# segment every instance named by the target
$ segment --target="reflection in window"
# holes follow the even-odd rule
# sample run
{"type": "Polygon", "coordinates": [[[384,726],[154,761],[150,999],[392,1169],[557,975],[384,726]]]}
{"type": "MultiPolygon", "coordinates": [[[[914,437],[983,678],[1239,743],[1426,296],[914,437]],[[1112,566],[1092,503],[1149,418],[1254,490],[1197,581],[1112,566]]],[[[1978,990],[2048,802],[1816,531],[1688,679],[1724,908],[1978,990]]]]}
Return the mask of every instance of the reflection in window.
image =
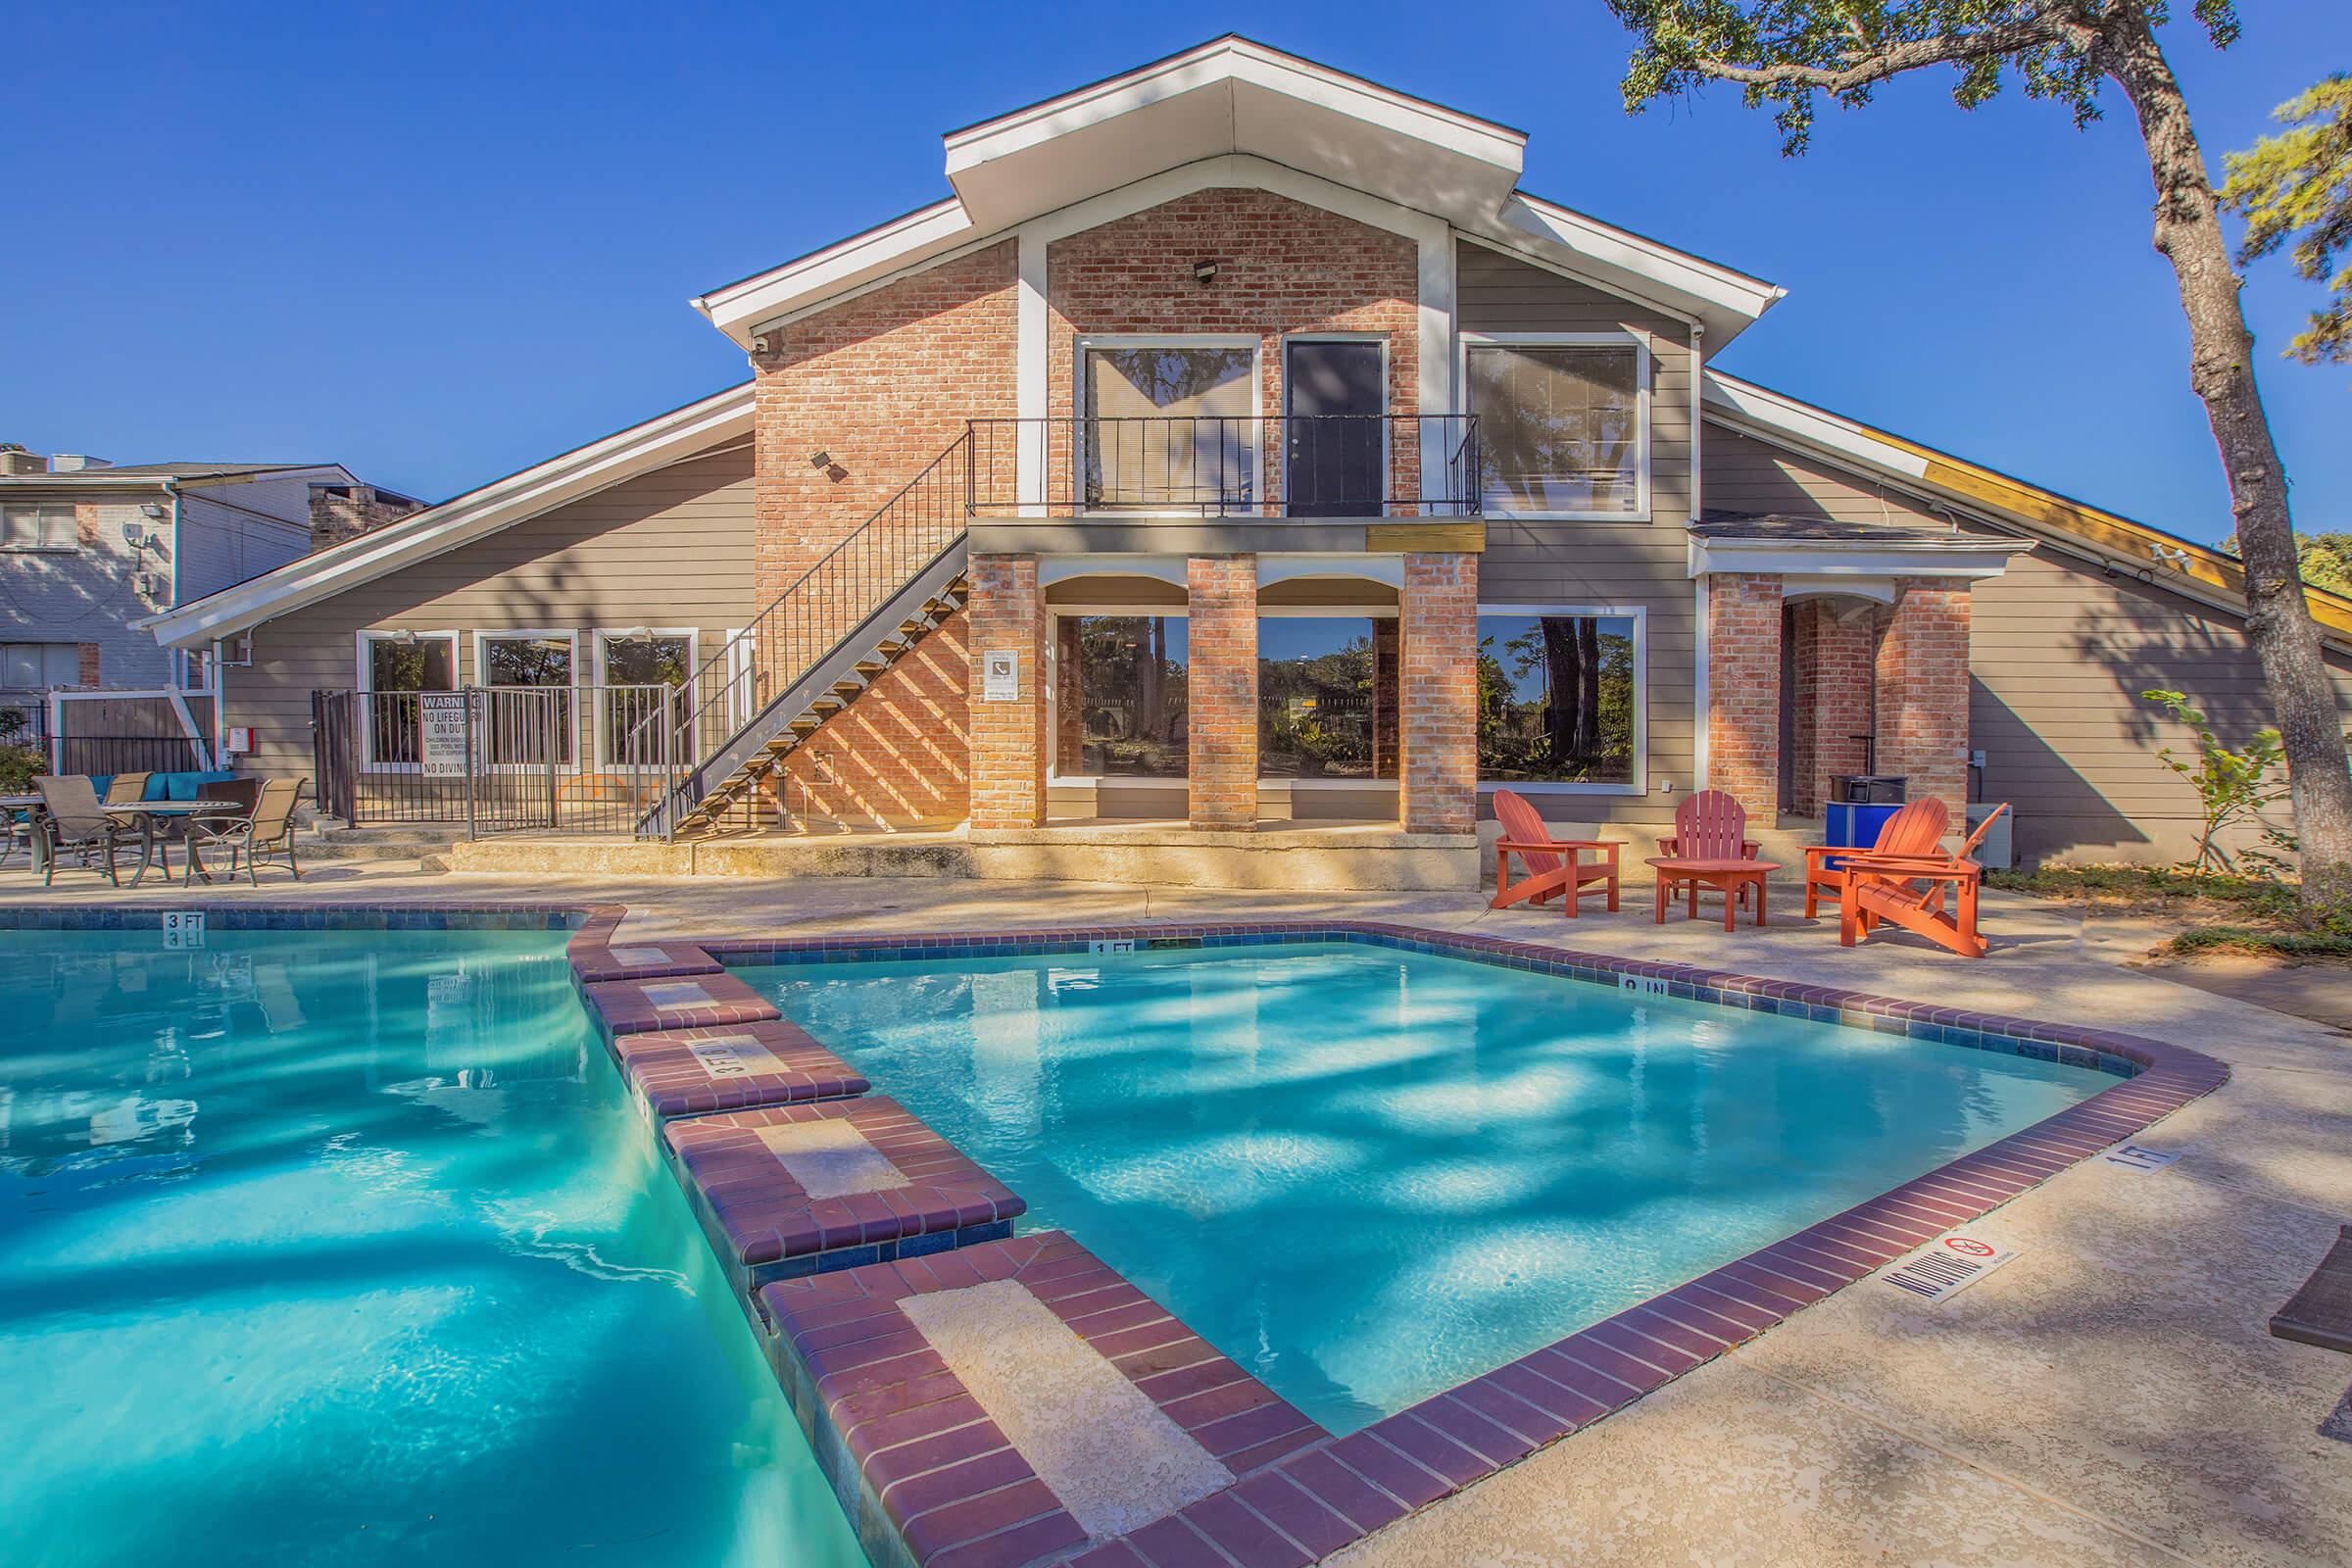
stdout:
{"type": "Polygon", "coordinates": [[[1492,782],[1565,782],[1624,785],[1635,782],[1636,627],[1634,617],[1564,614],[1483,614],[1479,617],[1480,778],[1492,782]]]}
{"type": "Polygon", "coordinates": [[[1064,618],[1062,659],[1075,660],[1074,673],[1063,671],[1061,716],[1064,738],[1059,771],[1076,776],[1184,778],[1188,772],[1187,689],[1187,622],[1176,616],[1121,615],[1064,618]]]}
{"type": "Polygon", "coordinates": [[[1085,362],[1083,449],[1085,503],[1089,508],[1181,508],[1217,512],[1246,508],[1255,499],[1255,350],[1250,347],[1130,346],[1087,349],[1085,362]]]}
{"type": "Polygon", "coordinates": [[[1395,731],[1394,671],[1377,668],[1376,642],[1387,629],[1366,618],[1267,616],[1259,619],[1259,769],[1261,777],[1362,779],[1396,777],[1395,747],[1382,739],[1395,731]]]}
{"type": "Polygon", "coordinates": [[[694,674],[694,637],[685,633],[616,633],[599,635],[603,684],[602,745],[607,765],[617,767],[658,767],[673,760],[671,739],[657,720],[666,711],[683,726],[691,703],[667,697],[663,689],[683,689],[694,674]]]}
{"type": "Polygon", "coordinates": [[[1470,410],[1477,415],[1484,510],[1491,514],[1637,514],[1641,506],[1640,352],[1634,345],[1532,345],[1475,344],[1466,350],[1470,410]]]}
{"type": "Polygon", "coordinates": [[[421,705],[416,694],[457,690],[457,648],[455,636],[443,634],[384,633],[368,635],[362,640],[366,690],[362,698],[369,762],[380,765],[416,764],[420,755],[421,705]]]}
{"type": "Polygon", "coordinates": [[[573,753],[573,712],[570,688],[573,683],[573,645],[569,634],[522,634],[485,636],[481,639],[479,682],[494,689],[487,706],[487,746],[491,761],[520,765],[570,764],[573,753]]]}

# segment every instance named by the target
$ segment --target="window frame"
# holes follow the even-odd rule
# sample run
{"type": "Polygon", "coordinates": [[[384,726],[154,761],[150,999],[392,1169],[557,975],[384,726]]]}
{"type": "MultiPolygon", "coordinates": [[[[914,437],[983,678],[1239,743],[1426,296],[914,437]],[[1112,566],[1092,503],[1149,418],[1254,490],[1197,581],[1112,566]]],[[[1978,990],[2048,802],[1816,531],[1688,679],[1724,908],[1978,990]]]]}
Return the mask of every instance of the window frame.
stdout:
{"type": "MultiPolygon", "coordinates": [[[[579,677],[579,632],[577,628],[476,628],[473,635],[473,665],[476,687],[488,691],[514,690],[522,691],[559,689],[550,687],[502,685],[489,680],[488,645],[494,642],[565,639],[569,647],[570,676],[564,686],[575,693],[583,687],[579,677]]],[[[487,770],[505,772],[538,772],[544,767],[544,763],[499,762],[485,758],[482,765],[487,770]]],[[[578,716],[571,714],[571,758],[559,765],[564,772],[577,773],[581,767],[576,732],[578,716]]]]}
{"type": "Polygon", "coordinates": [[[0,554],[80,554],[84,548],[80,538],[79,516],[75,504],[32,501],[0,502],[0,554]],[[37,520],[43,514],[56,512],[62,509],[69,524],[67,541],[61,544],[43,543],[37,537],[41,530],[37,520]],[[27,510],[36,516],[33,542],[16,543],[9,538],[7,513],[27,510]]]}
{"type": "MultiPolygon", "coordinates": [[[[1122,606],[1090,602],[1048,606],[1046,632],[1046,666],[1043,676],[1048,737],[1058,734],[1060,689],[1058,653],[1061,620],[1108,617],[1158,617],[1189,621],[1189,605],[1122,606]]],[[[1047,784],[1099,785],[1187,785],[1190,774],[1156,775],[1062,773],[1058,770],[1059,747],[1049,743],[1047,760],[1047,784]]],[[[1188,625],[1187,662],[1189,670],[1190,657],[1188,625]]]]}
{"type": "MultiPolygon", "coordinates": [[[[1628,618],[1633,626],[1631,779],[1621,783],[1574,781],[1498,780],[1482,776],[1478,779],[1478,790],[1508,789],[1524,795],[1642,797],[1648,793],[1648,641],[1647,607],[1576,604],[1480,603],[1473,622],[1492,616],[1609,618],[1628,618]]],[[[1483,630],[1475,633],[1478,643],[1484,643],[1483,630]]]]}
{"type": "MultiPolygon", "coordinates": [[[[432,630],[397,627],[361,629],[355,632],[355,692],[367,697],[373,694],[370,647],[375,642],[399,642],[405,633],[419,644],[439,638],[449,645],[453,692],[462,692],[466,687],[461,631],[455,628],[432,630]]],[[[361,701],[363,740],[359,764],[363,772],[385,773],[421,773],[421,760],[404,762],[379,760],[375,752],[376,729],[371,703],[361,701]]]]}
{"type": "Polygon", "coordinates": [[[1653,518],[1652,429],[1655,351],[1649,334],[1631,329],[1595,331],[1463,331],[1457,334],[1455,373],[1464,413],[1473,414],[1468,367],[1472,352],[1478,348],[1630,347],[1636,354],[1636,506],[1632,511],[1583,512],[1514,512],[1486,510],[1483,472],[1479,478],[1482,514],[1506,521],[1553,521],[1649,523],[1653,518]]]}
{"type": "Polygon", "coordinates": [[[42,651],[39,661],[45,677],[50,649],[63,649],[75,662],[74,678],[65,681],[50,681],[46,679],[27,685],[11,684],[6,680],[5,661],[0,659],[0,689],[30,694],[42,694],[62,688],[71,688],[78,684],[78,665],[79,648],[77,644],[31,637],[11,637],[0,640],[0,648],[34,648],[42,651]]]}
{"type": "Polygon", "coordinates": [[[1266,503],[1264,339],[1252,333],[1114,332],[1074,334],[1070,412],[1074,434],[1069,451],[1071,502],[1077,516],[1104,518],[1204,517],[1199,509],[1154,510],[1147,506],[1090,507],[1085,504],[1085,449],[1080,439],[1089,429],[1090,351],[1097,349],[1142,348],[1189,348],[1249,349],[1250,356],[1250,411],[1247,416],[1250,436],[1252,498],[1245,516],[1263,515],[1266,503]]]}
{"type": "Polygon", "coordinates": [[[593,724],[595,771],[619,774],[639,774],[660,771],[658,763],[625,763],[612,760],[607,728],[604,690],[616,684],[608,679],[606,656],[607,642],[657,638],[683,638],[687,645],[688,679],[676,688],[690,714],[694,710],[694,695],[702,665],[699,627],[650,625],[645,627],[594,627],[585,632],[592,652],[590,684],[598,693],[593,724]]]}

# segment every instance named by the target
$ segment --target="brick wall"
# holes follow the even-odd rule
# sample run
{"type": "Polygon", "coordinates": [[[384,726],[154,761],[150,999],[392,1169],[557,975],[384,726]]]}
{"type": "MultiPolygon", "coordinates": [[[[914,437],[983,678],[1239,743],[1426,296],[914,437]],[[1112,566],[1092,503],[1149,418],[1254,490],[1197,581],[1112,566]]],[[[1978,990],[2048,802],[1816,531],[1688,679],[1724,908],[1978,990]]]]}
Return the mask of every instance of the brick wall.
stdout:
{"type": "Polygon", "coordinates": [[[1876,662],[1877,770],[1908,777],[1907,799],[1942,798],[1956,825],[1965,819],[1969,737],[1971,595],[1965,583],[1955,586],[1941,579],[1897,579],[1895,605],[1880,613],[1882,628],[1876,662]]]}
{"type": "Polygon", "coordinates": [[[1254,555],[1192,557],[1188,564],[1189,623],[1187,671],[1189,808],[1191,825],[1200,828],[1235,829],[1254,827],[1257,814],[1258,737],[1257,564],[1254,555]]]}
{"type": "MultiPolygon", "coordinates": [[[[765,605],[834,545],[857,529],[962,433],[965,419],[1014,414],[1016,360],[1015,289],[1016,242],[1010,240],[938,266],[769,332],[766,351],[755,353],[757,452],[755,576],[760,604],[765,605]],[[824,469],[810,464],[820,451],[832,460],[824,469]]],[[[956,480],[956,508],[941,510],[936,520],[951,535],[961,528],[961,480],[956,480]]]]}
{"type": "MultiPolygon", "coordinates": [[[[1288,332],[1324,330],[1387,334],[1390,412],[1415,412],[1418,380],[1418,252],[1414,241],[1271,193],[1242,188],[1200,191],[1052,243],[1048,253],[1049,412],[1071,414],[1078,335],[1157,332],[1255,335],[1260,341],[1261,410],[1270,415],[1281,413],[1281,336],[1288,332]],[[1194,275],[1195,264],[1205,259],[1218,263],[1215,282],[1203,286],[1194,275]]],[[[1392,443],[1394,495],[1418,494],[1418,441],[1407,432],[1392,443]]],[[[1260,495],[1278,500],[1280,427],[1268,424],[1260,495]]],[[[1054,474],[1057,493],[1066,494],[1067,473],[1054,474]]]]}
{"type": "Polygon", "coordinates": [[[1477,556],[1444,553],[1404,555],[1399,635],[1400,820],[1406,830],[1426,832],[1474,832],[1477,813],[1477,556]]]}
{"type": "Polygon", "coordinates": [[[1708,786],[1732,795],[1759,825],[1771,826],[1779,808],[1779,767],[1783,588],[1778,574],[1715,573],[1707,576],[1708,786]]]}
{"type": "Polygon", "coordinates": [[[1794,660],[1789,670],[1792,755],[1789,775],[1793,792],[1786,808],[1800,814],[1818,814],[1828,800],[1830,774],[1863,772],[1866,759],[1862,737],[1873,734],[1876,623],[1870,611],[1840,616],[1838,605],[1809,600],[1790,608],[1794,660]]]}
{"type": "Polygon", "coordinates": [[[966,608],[969,647],[969,813],[974,828],[1010,828],[1043,825],[1046,813],[1047,737],[1044,695],[1046,616],[1034,556],[973,556],[969,570],[971,590],[966,608]],[[984,654],[992,650],[1014,650],[1020,657],[1019,698],[1011,702],[982,701],[984,654]]]}
{"type": "Polygon", "coordinates": [[[102,686],[101,656],[100,645],[89,643],[76,644],[77,658],[77,684],[87,689],[102,686]]]}
{"type": "Polygon", "coordinates": [[[970,646],[968,615],[956,612],[877,678],[847,708],[830,718],[786,760],[790,808],[862,827],[902,827],[962,820],[969,808],[967,733],[970,646]]]}
{"type": "Polygon", "coordinates": [[[404,498],[387,496],[369,486],[314,484],[309,488],[310,549],[312,554],[356,537],[419,510],[422,504],[404,498]]]}

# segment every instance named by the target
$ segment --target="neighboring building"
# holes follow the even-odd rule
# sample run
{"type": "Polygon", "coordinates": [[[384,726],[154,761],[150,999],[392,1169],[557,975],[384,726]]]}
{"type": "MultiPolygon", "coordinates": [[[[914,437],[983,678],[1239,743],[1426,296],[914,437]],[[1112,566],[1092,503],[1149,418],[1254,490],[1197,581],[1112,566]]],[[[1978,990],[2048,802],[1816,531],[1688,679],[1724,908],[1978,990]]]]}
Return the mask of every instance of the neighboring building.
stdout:
{"type": "MultiPolygon", "coordinates": [[[[508,773],[560,772],[581,793],[623,791],[647,833],[690,832],[775,808],[882,825],[968,821],[978,838],[1066,820],[1183,818],[1199,829],[1248,828],[1262,818],[1384,820],[1459,839],[1499,783],[1527,791],[1553,820],[1656,827],[1690,789],[1730,789],[1759,817],[1817,815],[1833,774],[1903,773],[1915,795],[2015,803],[2021,854],[2173,858],[2187,845],[2195,799],[2152,754],[2184,743],[2137,694],[2152,685],[2187,690],[2234,736],[2265,718],[2232,559],[1731,376],[1713,363],[1784,294],[1777,286],[1519,190],[1521,133],[1235,37],[946,136],[951,197],[695,302],[751,359],[753,380],[158,618],[156,636],[175,650],[249,638],[250,665],[226,671],[226,722],[256,728],[255,767],[309,770],[314,692],[358,691],[358,786],[418,770],[417,691],[461,687],[562,690],[490,745],[508,773]],[[674,704],[673,730],[612,703],[623,687],[674,704]]],[[[2312,593],[2336,670],[2352,670],[2352,600],[2312,593]]]]}
{"type": "Polygon", "coordinates": [[[54,690],[201,690],[207,683],[201,659],[162,648],[139,622],[300,559],[318,546],[417,510],[419,502],[365,486],[340,465],[170,463],[118,466],[80,455],[40,456],[14,445],[0,445],[0,707],[27,714],[30,727],[46,733],[46,695],[54,690]]]}

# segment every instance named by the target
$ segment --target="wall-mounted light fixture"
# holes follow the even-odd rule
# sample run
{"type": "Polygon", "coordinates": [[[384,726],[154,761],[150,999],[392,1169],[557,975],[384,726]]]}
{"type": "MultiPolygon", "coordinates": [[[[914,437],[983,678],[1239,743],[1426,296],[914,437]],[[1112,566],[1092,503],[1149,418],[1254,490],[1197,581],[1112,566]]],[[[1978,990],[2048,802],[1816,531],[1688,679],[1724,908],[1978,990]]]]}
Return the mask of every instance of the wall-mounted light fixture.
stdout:
{"type": "Polygon", "coordinates": [[[166,514],[166,509],[161,503],[149,502],[141,505],[140,510],[143,514],[152,519],[162,519],[166,514]]]}
{"type": "Polygon", "coordinates": [[[828,451],[820,450],[809,455],[808,461],[811,467],[820,471],[829,469],[833,465],[833,459],[828,451]]]}
{"type": "Polygon", "coordinates": [[[1213,284],[1219,274],[1219,264],[1210,258],[1195,262],[1193,269],[1193,274],[1198,282],[1205,286],[1213,284]]]}

